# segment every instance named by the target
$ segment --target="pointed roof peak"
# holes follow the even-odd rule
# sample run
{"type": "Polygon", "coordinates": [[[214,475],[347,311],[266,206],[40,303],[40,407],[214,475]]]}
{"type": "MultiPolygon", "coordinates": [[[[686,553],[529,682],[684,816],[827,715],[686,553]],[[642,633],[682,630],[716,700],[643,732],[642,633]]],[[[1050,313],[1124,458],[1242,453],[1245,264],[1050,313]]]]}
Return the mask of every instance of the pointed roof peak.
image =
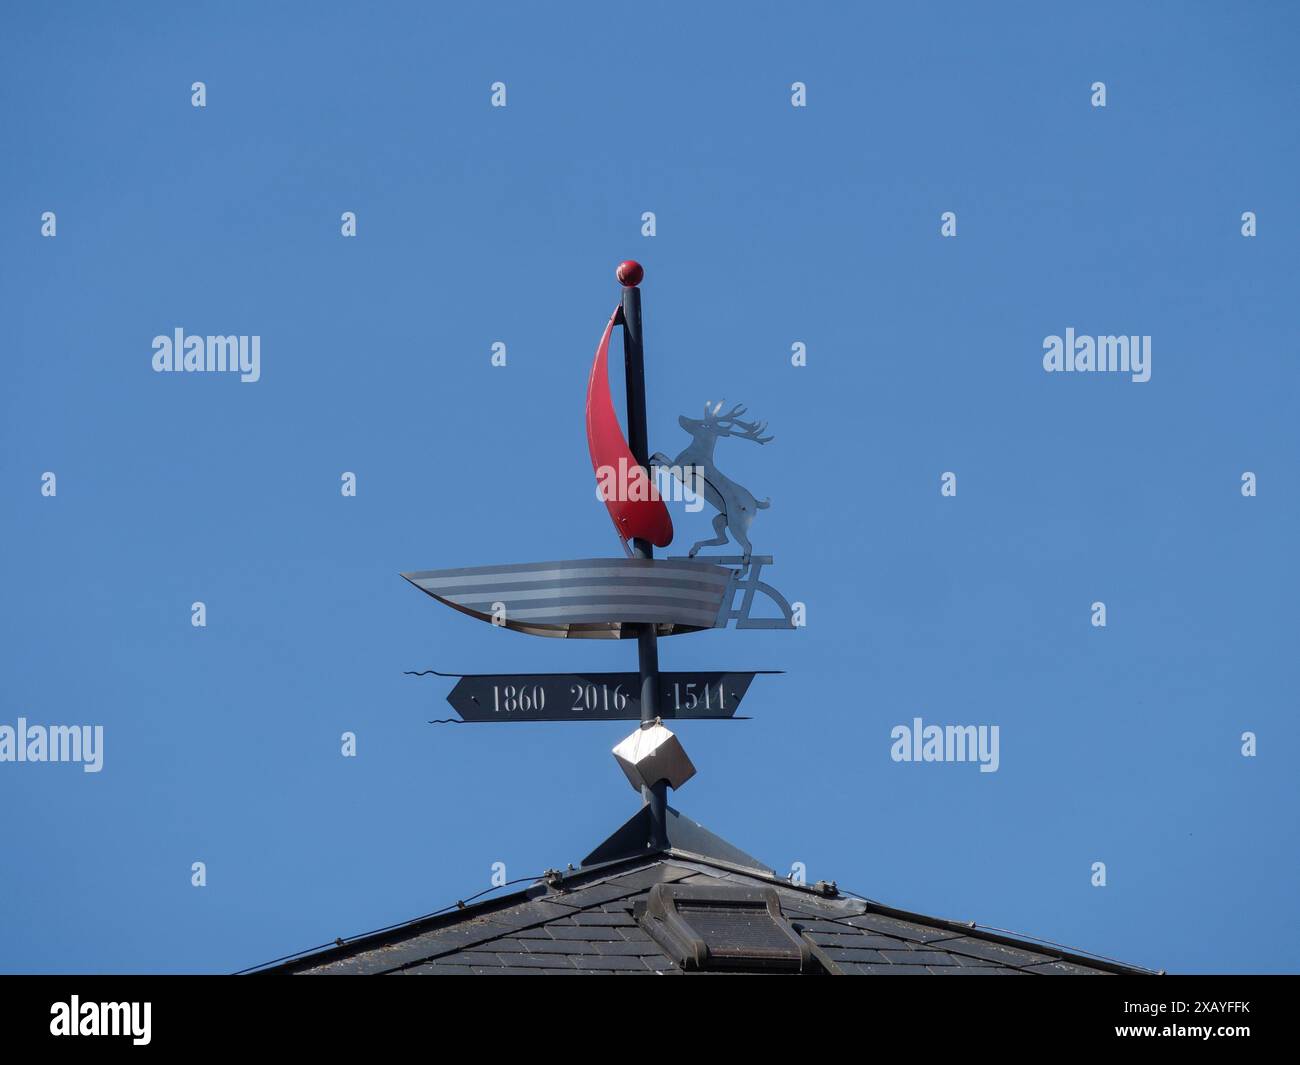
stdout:
{"type": "Polygon", "coordinates": [[[774,870],[672,807],[668,807],[665,825],[668,847],[656,850],[652,848],[651,815],[649,806],[644,806],[581,861],[581,868],[587,870],[624,859],[661,853],[676,853],[718,863],[767,877],[775,877],[774,870]]]}

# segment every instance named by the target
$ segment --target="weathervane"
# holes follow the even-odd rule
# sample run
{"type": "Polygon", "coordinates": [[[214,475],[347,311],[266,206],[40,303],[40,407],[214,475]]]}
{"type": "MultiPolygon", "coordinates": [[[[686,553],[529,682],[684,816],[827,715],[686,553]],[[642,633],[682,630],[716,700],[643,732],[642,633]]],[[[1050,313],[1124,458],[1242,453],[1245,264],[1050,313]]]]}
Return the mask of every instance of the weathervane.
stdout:
{"type": "Polygon", "coordinates": [[[638,640],[638,672],[623,674],[462,675],[447,699],[466,722],[639,719],[641,726],[612,752],[631,783],[643,796],[643,809],[585,861],[608,860],[621,850],[665,849],[673,832],[706,833],[667,808],[667,787],[679,788],[696,771],[664,719],[735,719],[735,710],[757,672],[659,673],[657,638],[711,628],[794,628],[791,604],[758,576],[773,558],[753,554],[748,532],[757,512],[771,505],[721,473],[713,460],[717,440],[728,437],[767,444],[766,423],[744,420],[745,406],[706,403],[703,419],[677,419],[692,440],[674,459],[648,451],[641,318],[641,264],[628,260],[617,266],[623,296],[603,330],[587,382],[586,427],[593,472],[626,557],[531,563],[403,573],[404,578],[445,605],[494,625],[538,636],[638,640]],[[715,537],[694,543],[687,555],[655,559],[653,549],[673,542],[673,523],[653,477],[664,472],[719,511],[712,521],[715,537]],[[623,329],[628,436],[623,437],[608,380],[608,347],[615,325],[623,329]],[[780,610],[780,617],[751,617],[756,595],[766,596],[780,610]],[[741,555],[700,556],[700,548],[726,545],[731,538],[743,550],[741,555]]]}

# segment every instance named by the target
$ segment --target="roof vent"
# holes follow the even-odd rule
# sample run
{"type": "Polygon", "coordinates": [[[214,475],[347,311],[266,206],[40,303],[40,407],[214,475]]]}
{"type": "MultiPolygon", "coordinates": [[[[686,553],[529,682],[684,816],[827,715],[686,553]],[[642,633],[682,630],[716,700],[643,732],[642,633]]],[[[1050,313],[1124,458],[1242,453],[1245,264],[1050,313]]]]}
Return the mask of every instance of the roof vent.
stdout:
{"type": "Polygon", "coordinates": [[[759,972],[818,972],[810,948],[783,916],[778,893],[774,889],[660,884],[651,889],[644,904],[637,904],[636,912],[642,926],[676,963],[687,970],[721,970],[759,972]]]}

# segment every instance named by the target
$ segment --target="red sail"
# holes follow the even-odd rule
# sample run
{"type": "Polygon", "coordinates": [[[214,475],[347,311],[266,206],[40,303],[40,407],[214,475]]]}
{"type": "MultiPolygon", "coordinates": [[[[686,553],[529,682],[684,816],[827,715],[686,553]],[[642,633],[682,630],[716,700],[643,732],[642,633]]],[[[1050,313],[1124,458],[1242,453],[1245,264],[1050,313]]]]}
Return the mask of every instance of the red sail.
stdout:
{"type": "Polygon", "coordinates": [[[608,380],[608,346],[618,313],[617,309],[606,327],[597,348],[588,383],[586,421],[590,457],[601,493],[619,536],[625,541],[635,538],[643,539],[658,547],[667,546],[674,538],[671,518],[647,471],[638,465],[622,432],[615,410],[608,380]]]}

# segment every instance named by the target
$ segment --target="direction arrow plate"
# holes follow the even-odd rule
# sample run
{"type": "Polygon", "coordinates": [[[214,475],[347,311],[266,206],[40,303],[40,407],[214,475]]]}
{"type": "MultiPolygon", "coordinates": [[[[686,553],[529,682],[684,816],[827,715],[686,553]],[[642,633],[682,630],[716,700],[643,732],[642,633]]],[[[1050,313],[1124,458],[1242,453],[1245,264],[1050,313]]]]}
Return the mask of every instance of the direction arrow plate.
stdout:
{"type": "MultiPolygon", "coordinates": [[[[611,673],[504,675],[463,675],[446,698],[465,722],[520,721],[641,720],[641,704],[637,673],[611,673]]],[[[770,671],[660,673],[660,716],[665,719],[731,719],[756,674],[778,672],[770,671]]]]}

